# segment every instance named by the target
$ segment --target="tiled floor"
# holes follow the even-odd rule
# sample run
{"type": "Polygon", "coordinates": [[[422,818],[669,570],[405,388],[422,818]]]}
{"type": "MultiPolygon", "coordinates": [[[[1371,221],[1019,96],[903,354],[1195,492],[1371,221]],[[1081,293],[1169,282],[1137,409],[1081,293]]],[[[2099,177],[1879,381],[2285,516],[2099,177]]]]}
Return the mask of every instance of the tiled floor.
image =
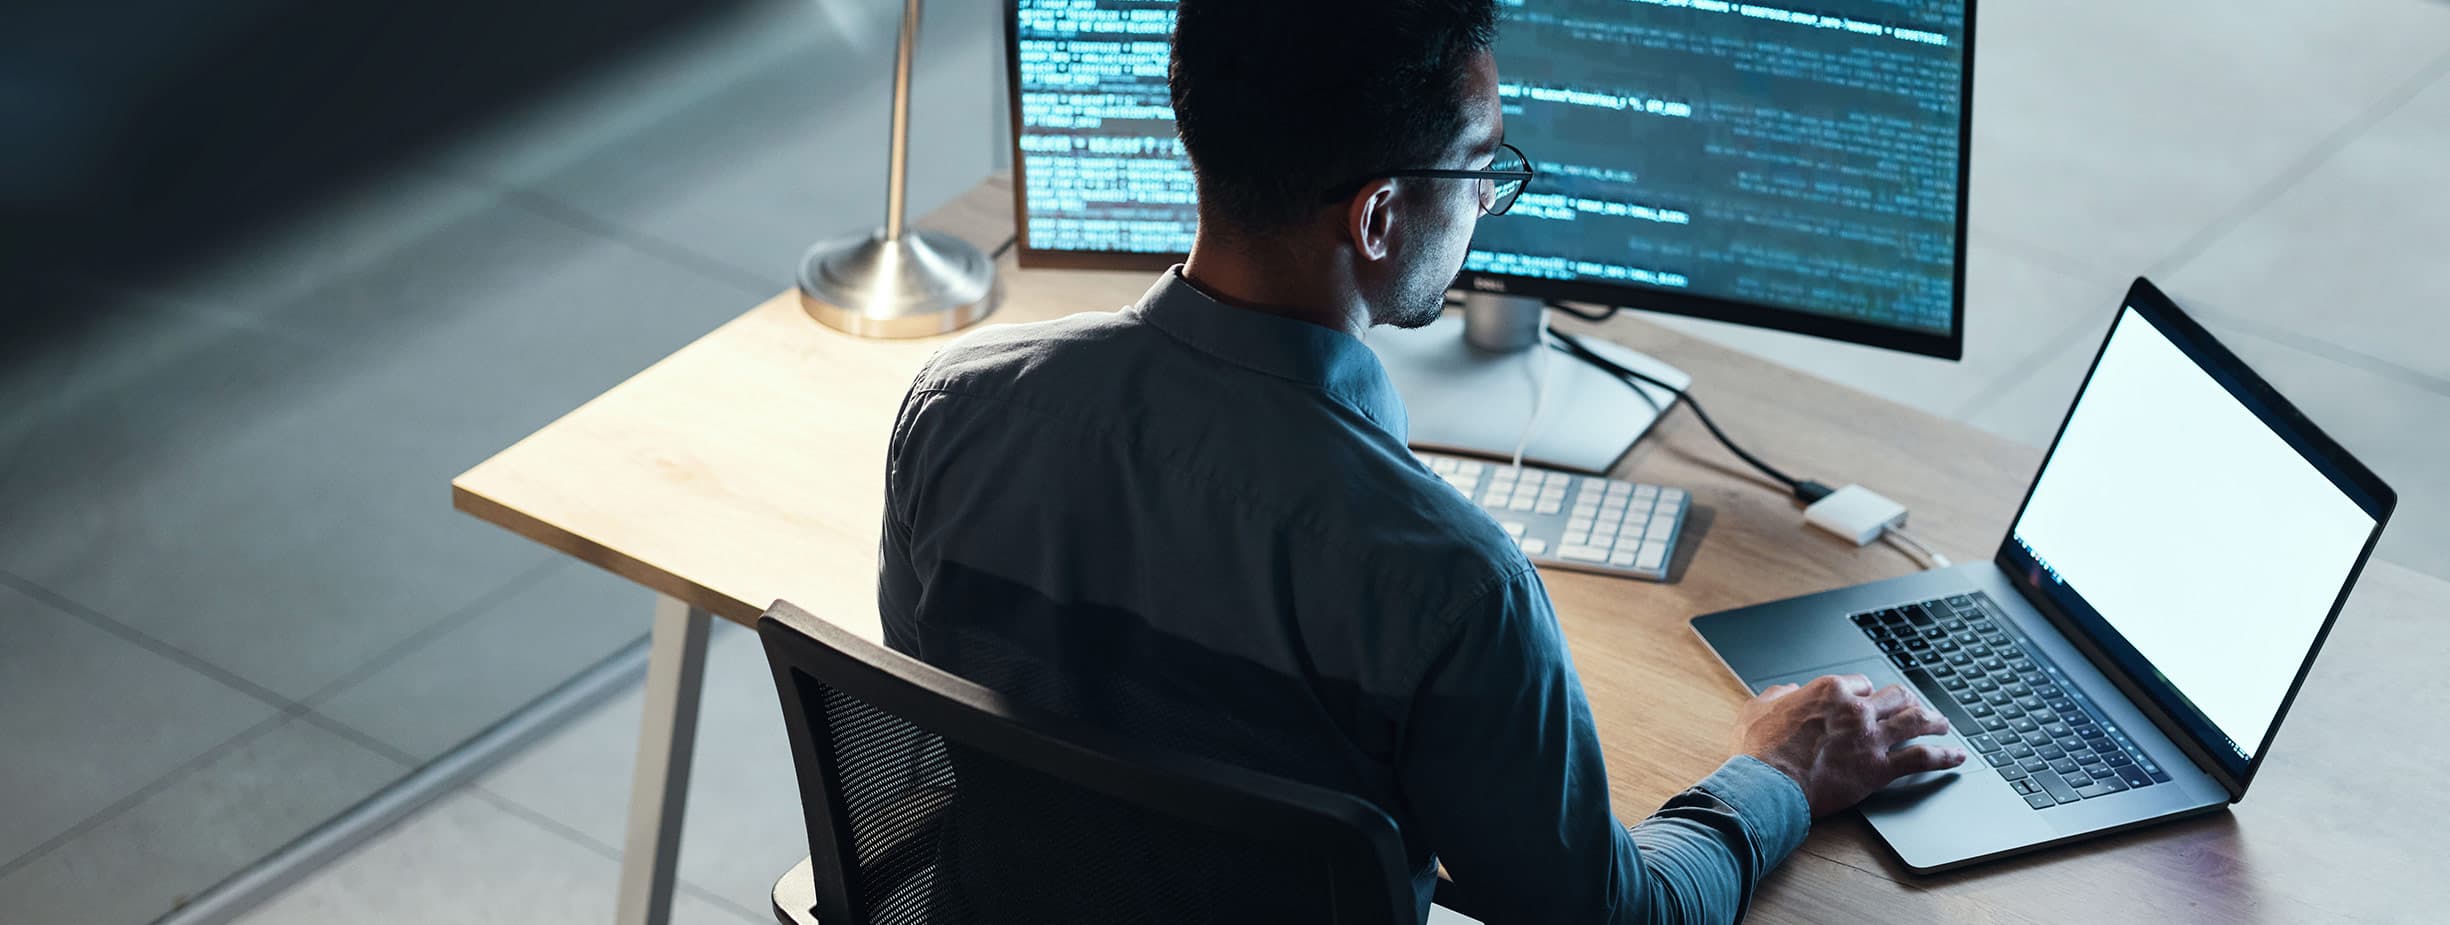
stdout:
{"type": "MultiPolygon", "coordinates": [[[[645,631],[645,595],[448,510],[446,480],[458,471],[784,285],[804,244],[876,221],[893,4],[771,1],[746,4],[267,234],[195,273],[74,282],[101,318],[79,341],[0,371],[0,738],[0,916],[11,922],[142,923],[396,778],[645,631]]],[[[2404,500],[2383,556],[2450,578],[2450,360],[2445,360],[2450,151],[2450,6],[2425,0],[2208,3],[2012,0],[1983,6],[1966,361],[1953,364],[1690,320],[1669,323],[2032,444],[2048,439],[2128,280],[2149,271],[2400,489],[2404,500]]],[[[249,921],[601,921],[608,918],[640,697],[613,701],[257,910],[249,921]]],[[[779,719],[753,638],[727,627],[716,633],[682,866],[682,922],[763,921],[770,880],[805,852],[779,719]]],[[[938,0],[922,55],[913,209],[924,209],[967,186],[1000,161],[1000,28],[994,0],[938,0]]]]}

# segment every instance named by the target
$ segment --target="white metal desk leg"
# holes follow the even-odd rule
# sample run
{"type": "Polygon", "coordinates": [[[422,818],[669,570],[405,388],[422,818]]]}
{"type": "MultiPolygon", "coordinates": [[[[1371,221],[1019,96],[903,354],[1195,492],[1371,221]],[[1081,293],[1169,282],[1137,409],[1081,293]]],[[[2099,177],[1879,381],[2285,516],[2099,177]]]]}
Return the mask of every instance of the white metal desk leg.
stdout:
{"type": "Polygon", "coordinates": [[[665,925],[670,915],[712,614],[667,596],[658,594],[638,750],[635,761],[617,901],[616,925],[665,925]]]}

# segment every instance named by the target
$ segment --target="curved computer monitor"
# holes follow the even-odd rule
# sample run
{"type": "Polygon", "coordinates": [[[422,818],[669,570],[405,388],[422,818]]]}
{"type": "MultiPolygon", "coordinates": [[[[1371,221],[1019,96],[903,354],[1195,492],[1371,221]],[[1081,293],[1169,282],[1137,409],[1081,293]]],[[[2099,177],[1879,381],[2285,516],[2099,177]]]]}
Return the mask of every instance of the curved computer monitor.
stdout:
{"type": "MultiPolygon", "coordinates": [[[[1628,307],[1729,321],[1953,359],[1961,357],[1972,76],[1973,0],[1822,0],[1810,9],[1704,0],[1504,0],[1496,53],[1508,140],[1531,157],[1539,173],[1507,215],[1482,219],[1458,285],[1468,290],[1628,307]]],[[[1026,268],[1161,269],[1182,259],[1195,230],[1195,183],[1173,127],[1166,78],[1173,0],[1016,0],[1008,25],[1019,263],[1026,268]]]]}

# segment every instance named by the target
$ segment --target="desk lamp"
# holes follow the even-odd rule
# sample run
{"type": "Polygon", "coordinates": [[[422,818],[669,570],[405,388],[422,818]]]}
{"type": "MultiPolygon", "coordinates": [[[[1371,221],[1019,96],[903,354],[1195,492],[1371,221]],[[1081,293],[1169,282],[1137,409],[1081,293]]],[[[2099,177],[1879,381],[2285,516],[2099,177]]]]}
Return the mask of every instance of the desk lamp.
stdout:
{"type": "Polygon", "coordinates": [[[905,0],[895,68],[885,225],[876,230],[817,243],[803,256],[796,281],[803,309],[819,322],[854,335],[883,338],[923,337],[949,332],[976,322],[994,311],[999,295],[993,262],[976,248],[950,234],[905,227],[912,63],[921,15],[922,0],[905,0]]]}

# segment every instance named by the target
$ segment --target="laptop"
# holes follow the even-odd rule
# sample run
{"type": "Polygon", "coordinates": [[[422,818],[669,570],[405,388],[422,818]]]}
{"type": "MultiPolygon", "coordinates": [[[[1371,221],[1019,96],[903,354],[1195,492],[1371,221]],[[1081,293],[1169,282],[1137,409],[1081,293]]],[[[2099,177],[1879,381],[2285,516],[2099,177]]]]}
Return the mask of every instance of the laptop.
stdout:
{"type": "Polygon", "coordinates": [[[1752,691],[1829,674],[1862,673],[1879,685],[1904,684],[1945,715],[1970,757],[1960,768],[1905,778],[1863,803],[1860,810],[1909,869],[1932,872],[2225,807],[2241,799],[2396,503],[2395,494],[2146,280],[2137,279],[1993,560],[1698,617],[1693,628],[1752,691]]]}

